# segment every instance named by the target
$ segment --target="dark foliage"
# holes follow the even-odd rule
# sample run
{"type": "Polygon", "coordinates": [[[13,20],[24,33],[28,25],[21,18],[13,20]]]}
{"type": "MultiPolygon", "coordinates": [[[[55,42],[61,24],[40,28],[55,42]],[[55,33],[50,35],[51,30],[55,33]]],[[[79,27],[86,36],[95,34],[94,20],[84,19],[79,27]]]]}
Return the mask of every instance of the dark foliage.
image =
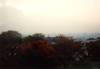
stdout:
{"type": "Polygon", "coordinates": [[[61,35],[54,37],[50,37],[48,38],[44,35],[40,33],[35,34],[27,36],[22,38],[22,35],[19,33],[15,31],[5,31],[7,32],[2,32],[0,35],[0,67],[17,67],[15,68],[23,67],[21,68],[28,67],[50,67],[65,66],[71,64],[81,64],[95,62],[99,62],[100,60],[100,39],[99,37],[96,39],[95,40],[91,38],[87,40],[89,41],[88,42],[76,41],[71,37],[67,37],[63,35],[61,35]],[[93,40],[95,41],[90,41],[93,40]]]}

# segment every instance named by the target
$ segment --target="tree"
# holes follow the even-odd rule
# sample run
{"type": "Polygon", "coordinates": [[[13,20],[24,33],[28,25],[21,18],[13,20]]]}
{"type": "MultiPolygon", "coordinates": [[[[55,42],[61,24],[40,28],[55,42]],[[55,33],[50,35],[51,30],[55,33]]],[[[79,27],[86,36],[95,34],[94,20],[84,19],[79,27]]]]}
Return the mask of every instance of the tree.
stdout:
{"type": "Polygon", "coordinates": [[[32,35],[34,41],[35,40],[45,39],[45,35],[44,35],[41,33],[37,33],[32,35]]]}
{"type": "Polygon", "coordinates": [[[60,36],[56,36],[55,40],[56,46],[57,51],[59,52],[59,56],[63,57],[62,58],[63,63],[66,67],[66,63],[69,63],[67,64],[71,63],[73,54],[74,54],[74,47],[73,49],[74,43],[74,39],[73,41],[72,37],[67,37],[63,35],[58,35],[60,36]]]}
{"type": "Polygon", "coordinates": [[[49,45],[48,41],[43,39],[37,39],[39,40],[35,40],[24,42],[22,43],[19,49],[20,58],[19,58],[22,65],[27,66],[31,66],[29,65],[34,66],[50,66],[54,65],[59,64],[56,57],[57,53],[55,52],[57,52],[53,47],[49,45]]]}
{"type": "Polygon", "coordinates": [[[15,43],[19,42],[21,40],[22,36],[21,34],[15,31],[5,31],[7,32],[2,32],[0,36],[0,42],[4,44],[15,43]]]}
{"type": "Polygon", "coordinates": [[[100,61],[100,38],[98,37],[95,41],[91,41],[88,43],[87,44],[89,55],[89,59],[92,61],[100,61]]]}
{"type": "MultiPolygon", "coordinates": [[[[6,31],[6,32],[3,32],[0,34],[0,56],[1,56],[0,60],[2,60],[3,63],[4,63],[4,65],[9,65],[10,64],[11,65],[15,64],[13,63],[15,60],[14,60],[17,53],[17,49],[19,45],[21,43],[22,35],[19,33],[15,31],[6,31]]],[[[15,62],[15,63],[17,63],[15,62]]]]}

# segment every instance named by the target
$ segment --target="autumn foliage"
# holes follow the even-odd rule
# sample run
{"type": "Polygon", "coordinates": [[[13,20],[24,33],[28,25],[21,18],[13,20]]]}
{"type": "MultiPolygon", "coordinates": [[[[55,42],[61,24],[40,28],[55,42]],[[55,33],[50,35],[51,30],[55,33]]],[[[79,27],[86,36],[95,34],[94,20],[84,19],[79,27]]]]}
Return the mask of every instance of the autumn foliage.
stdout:
{"type": "Polygon", "coordinates": [[[28,50],[29,51],[30,49],[30,51],[34,49],[33,48],[38,51],[41,55],[48,57],[54,56],[56,54],[56,50],[51,46],[49,44],[47,40],[36,40],[38,41],[34,41],[23,43],[20,45],[20,49],[21,53],[26,54],[28,50]]]}
{"type": "Polygon", "coordinates": [[[93,62],[100,62],[100,38],[97,38],[93,41],[85,42],[80,41],[76,41],[71,37],[67,37],[64,35],[60,35],[53,37],[49,37],[49,38],[44,36],[43,34],[39,33],[32,35],[31,35],[24,37],[19,33],[15,31],[5,31],[7,32],[2,32],[0,35],[0,67],[13,67],[11,66],[18,67],[52,67],[61,65],[65,66],[69,64],[81,64],[93,62]]]}

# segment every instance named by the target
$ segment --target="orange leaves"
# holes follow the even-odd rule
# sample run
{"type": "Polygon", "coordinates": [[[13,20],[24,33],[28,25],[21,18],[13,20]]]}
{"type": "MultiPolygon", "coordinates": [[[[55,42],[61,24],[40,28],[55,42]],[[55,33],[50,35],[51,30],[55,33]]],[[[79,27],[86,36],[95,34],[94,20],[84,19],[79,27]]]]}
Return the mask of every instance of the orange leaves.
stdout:
{"type": "Polygon", "coordinates": [[[35,51],[39,52],[42,55],[48,57],[54,56],[56,52],[55,49],[52,46],[49,46],[49,44],[47,40],[36,40],[36,41],[35,40],[30,42],[23,43],[21,44],[20,49],[21,50],[21,53],[26,54],[27,53],[27,51],[31,51],[35,49],[35,51]],[[34,48],[34,49],[33,48],[34,48]]]}
{"type": "Polygon", "coordinates": [[[32,44],[35,48],[37,48],[38,51],[42,54],[46,56],[53,56],[51,55],[55,54],[55,49],[53,47],[49,46],[48,41],[44,40],[39,40],[37,41],[33,41],[32,44]]]}

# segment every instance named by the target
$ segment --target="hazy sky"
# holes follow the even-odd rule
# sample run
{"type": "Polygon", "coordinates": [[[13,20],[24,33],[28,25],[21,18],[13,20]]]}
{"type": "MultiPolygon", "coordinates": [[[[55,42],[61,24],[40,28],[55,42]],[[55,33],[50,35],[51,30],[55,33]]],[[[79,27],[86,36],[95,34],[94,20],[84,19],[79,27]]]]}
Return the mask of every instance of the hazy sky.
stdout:
{"type": "Polygon", "coordinates": [[[38,33],[38,32],[46,34],[60,33],[64,34],[71,33],[79,33],[90,32],[88,33],[100,32],[100,0],[5,0],[6,1],[4,4],[3,0],[0,0],[0,31],[12,30],[16,30],[22,33],[27,34],[38,33]]]}

